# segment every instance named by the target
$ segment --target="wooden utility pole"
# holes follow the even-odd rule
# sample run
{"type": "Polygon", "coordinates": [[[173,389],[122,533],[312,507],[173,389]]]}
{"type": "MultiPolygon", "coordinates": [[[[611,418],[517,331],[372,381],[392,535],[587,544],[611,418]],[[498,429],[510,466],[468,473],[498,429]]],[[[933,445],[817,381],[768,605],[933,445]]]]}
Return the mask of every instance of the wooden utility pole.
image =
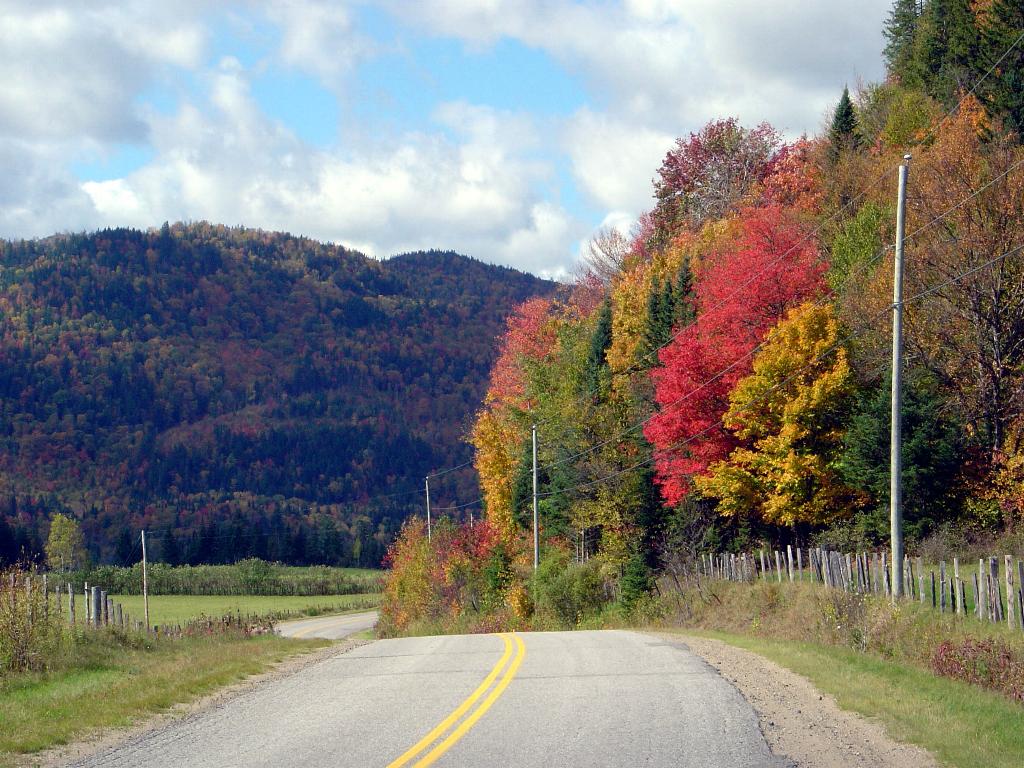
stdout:
{"type": "Polygon", "coordinates": [[[537,457],[537,432],[536,423],[532,427],[532,483],[533,491],[532,495],[533,517],[534,570],[536,571],[539,566],[539,543],[538,520],[538,480],[537,457]]]}
{"type": "Polygon", "coordinates": [[[143,529],[141,532],[142,558],[143,592],[144,602],[144,616],[146,624],[146,631],[149,632],[150,624],[150,617],[148,597],[148,583],[147,556],[145,532],[143,529]]]}
{"type": "Polygon", "coordinates": [[[428,536],[428,541],[430,541],[432,533],[431,512],[430,500],[429,483],[429,474],[425,479],[426,503],[427,528],[428,536]]]}
{"type": "Polygon", "coordinates": [[[892,590],[892,598],[894,602],[903,596],[904,589],[903,563],[904,556],[901,473],[902,469],[901,409],[902,393],[902,367],[903,345],[902,326],[903,304],[903,281],[906,187],[911,155],[904,155],[904,162],[899,169],[897,224],[894,264],[892,343],[890,471],[890,507],[892,590]]]}

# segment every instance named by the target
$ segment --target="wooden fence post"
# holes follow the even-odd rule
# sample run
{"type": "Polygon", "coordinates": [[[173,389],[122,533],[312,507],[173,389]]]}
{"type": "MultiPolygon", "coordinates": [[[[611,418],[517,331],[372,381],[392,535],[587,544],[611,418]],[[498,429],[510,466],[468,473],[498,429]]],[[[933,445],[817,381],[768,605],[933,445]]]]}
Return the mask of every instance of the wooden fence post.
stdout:
{"type": "Polygon", "coordinates": [[[32,589],[31,576],[26,574],[25,580],[26,610],[27,622],[30,630],[34,623],[34,614],[32,602],[32,589]]]}
{"type": "Polygon", "coordinates": [[[984,559],[979,559],[978,564],[979,596],[979,606],[978,617],[981,621],[987,618],[989,609],[987,585],[987,571],[984,559]]]}
{"type": "MultiPolygon", "coordinates": [[[[1018,585],[1018,592],[1021,596],[1022,601],[1024,601],[1024,574],[1024,561],[1018,560],[1017,563],[1018,585]]],[[[1024,629],[1024,610],[1019,610],[1018,612],[1021,628],[1024,629]]]]}
{"type": "Polygon", "coordinates": [[[946,581],[946,565],[943,559],[940,563],[940,574],[939,578],[940,582],[940,589],[939,608],[940,612],[944,613],[946,609],[947,598],[946,581]]]}
{"type": "Polygon", "coordinates": [[[978,573],[973,573],[973,585],[974,591],[973,595],[974,599],[974,610],[975,616],[979,621],[982,616],[982,600],[978,573]]]}
{"type": "Polygon", "coordinates": [[[1015,628],[1014,614],[1015,592],[1013,586],[1013,561],[1012,557],[1008,555],[1004,555],[1004,563],[1006,590],[1006,618],[1008,626],[1011,630],[1015,628]]]}
{"type": "Polygon", "coordinates": [[[993,619],[995,623],[1001,623],[1003,619],[1002,598],[999,580],[999,567],[998,558],[994,556],[990,556],[989,561],[990,572],[992,583],[992,588],[990,593],[993,599],[993,619]]]}
{"type": "Polygon", "coordinates": [[[75,609],[75,592],[70,582],[68,582],[68,600],[69,622],[70,626],[74,626],[76,622],[75,609]]]}
{"type": "Polygon", "coordinates": [[[962,590],[960,586],[961,582],[959,568],[959,562],[957,557],[953,558],[954,581],[956,593],[956,612],[959,616],[964,613],[964,609],[963,600],[961,596],[962,590]]]}

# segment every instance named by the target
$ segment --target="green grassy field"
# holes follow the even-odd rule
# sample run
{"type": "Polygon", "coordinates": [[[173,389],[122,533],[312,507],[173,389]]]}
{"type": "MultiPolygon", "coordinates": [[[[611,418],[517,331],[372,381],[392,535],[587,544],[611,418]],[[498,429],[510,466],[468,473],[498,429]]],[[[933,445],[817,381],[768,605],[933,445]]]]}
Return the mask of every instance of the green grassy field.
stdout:
{"type": "MultiPolygon", "coordinates": [[[[379,603],[380,597],[376,594],[357,594],[355,595],[300,596],[200,595],[156,595],[149,598],[151,624],[179,624],[200,616],[217,617],[230,613],[284,616],[289,614],[300,615],[315,615],[362,609],[375,608],[379,603]]],[[[120,602],[133,618],[143,619],[143,597],[138,595],[121,595],[113,598],[116,602],[120,602]]]]}
{"type": "Polygon", "coordinates": [[[944,765],[967,768],[982,765],[988,768],[1017,768],[1024,763],[1024,707],[1000,695],[956,681],[935,676],[923,670],[846,649],[716,632],[695,632],[753,651],[809,679],[821,690],[832,694],[843,708],[877,719],[895,740],[919,745],[930,751],[944,765]]]}
{"type": "Polygon", "coordinates": [[[284,639],[276,636],[261,636],[247,639],[222,637],[149,642],[145,647],[116,646],[109,635],[78,646],[68,666],[49,674],[20,675],[0,681],[0,765],[16,765],[19,756],[69,742],[99,729],[129,725],[149,714],[163,711],[177,703],[192,701],[219,688],[258,672],[288,656],[320,648],[330,641],[284,639]]]}

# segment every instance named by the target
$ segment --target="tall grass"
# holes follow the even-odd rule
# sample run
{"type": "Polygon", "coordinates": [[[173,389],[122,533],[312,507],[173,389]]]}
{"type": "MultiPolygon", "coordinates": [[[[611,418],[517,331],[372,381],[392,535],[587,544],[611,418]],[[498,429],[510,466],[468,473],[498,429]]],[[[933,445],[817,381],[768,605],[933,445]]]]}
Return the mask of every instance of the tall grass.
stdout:
{"type": "MultiPolygon", "coordinates": [[[[237,595],[316,596],[381,592],[381,572],[365,569],[352,569],[323,566],[291,567],[256,559],[247,559],[231,565],[171,566],[155,562],[148,567],[148,590],[152,595],[237,595]]],[[[71,574],[67,580],[79,591],[85,582],[100,585],[111,594],[142,594],[142,569],[140,563],[131,567],[101,566],[71,574]]]]}
{"type": "Polygon", "coordinates": [[[11,569],[0,572],[0,676],[16,672],[39,671],[45,669],[60,652],[66,640],[62,612],[44,594],[38,579],[23,572],[11,569]]]}
{"type": "Polygon", "coordinates": [[[873,656],[895,661],[1002,693],[1015,701],[1024,701],[1024,634],[1001,625],[979,622],[968,616],[938,613],[913,601],[893,604],[885,598],[830,589],[819,584],[761,581],[754,584],[704,580],[686,585],[682,590],[664,589],[662,597],[648,604],[649,618],[657,623],[834,647],[844,647],[873,656]]]}

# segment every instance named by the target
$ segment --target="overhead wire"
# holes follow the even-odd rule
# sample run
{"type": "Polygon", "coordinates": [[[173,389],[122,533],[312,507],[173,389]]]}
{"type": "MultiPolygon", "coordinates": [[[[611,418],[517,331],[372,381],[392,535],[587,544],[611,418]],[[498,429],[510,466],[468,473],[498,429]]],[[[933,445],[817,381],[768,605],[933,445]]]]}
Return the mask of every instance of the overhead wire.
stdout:
{"type": "MultiPolygon", "coordinates": [[[[607,439],[588,448],[566,457],[544,464],[542,469],[550,469],[567,463],[605,447],[642,428],[656,416],[685,402],[717,381],[743,362],[754,355],[765,345],[766,341],[762,340],[736,360],[673,401],[662,406],[659,411],[637,422],[607,439]]],[[[965,197],[907,235],[904,240],[909,241],[973,199],[1024,164],[1024,157],[965,197]]],[[[865,266],[873,265],[888,251],[893,250],[893,245],[887,243],[872,258],[865,262],[865,266]]],[[[834,297],[834,291],[830,291],[814,303],[816,304],[829,301],[834,297]]]]}
{"type": "MultiPolygon", "coordinates": [[[[901,301],[904,306],[933,294],[1017,253],[1024,251],[1024,243],[1008,250],[997,256],[917,293],[901,301]]],[[[747,409],[794,379],[827,355],[841,348],[850,341],[867,332],[862,330],[848,333],[799,369],[740,406],[740,410],[747,409]]],[[[592,487],[652,463],[656,459],[653,455],[630,466],[568,488],[556,490],[537,495],[544,498],[592,487]]],[[[695,434],[673,444],[662,450],[676,450],[711,432],[725,427],[723,415],[712,424],[695,434]]],[[[883,311],[869,319],[869,323],[882,317],[893,310],[891,305],[883,311]]]]}
{"type": "MultiPolygon", "coordinates": [[[[817,235],[832,221],[858,202],[876,186],[893,173],[892,168],[879,175],[856,196],[847,202],[786,250],[751,276],[734,290],[705,312],[712,312],[721,307],[799,247],[817,235]]],[[[1024,40],[1023,32],[938,122],[933,125],[921,143],[934,136],[944,123],[949,120],[978,89],[1016,47],[1024,40]]],[[[984,191],[1022,164],[1021,160],[961,201],[905,237],[909,240],[984,191]]],[[[648,417],[607,440],[571,456],[543,465],[543,469],[551,469],[597,450],[644,426],[652,417],[648,417]]],[[[751,350],[693,390],[665,407],[674,407],[713,383],[764,346],[763,340],[751,350]]],[[[641,359],[650,361],[652,357],[678,339],[692,323],[672,332],[666,341],[643,355],[641,359]]],[[[430,474],[428,478],[440,477],[472,464],[471,460],[453,467],[430,474]]],[[[456,510],[483,502],[482,498],[473,502],[435,509],[439,511],[456,510]]],[[[615,374],[622,375],[643,370],[636,362],[628,368],[615,374]]],[[[874,263],[893,247],[888,244],[868,263],[874,263]]],[[[551,424],[552,419],[535,422],[539,425],[551,424]]],[[[563,430],[561,437],[570,436],[570,430],[563,430]]],[[[583,406],[587,401],[581,398],[578,405],[583,406]]],[[[827,295],[822,299],[827,300],[831,297],[827,295]]]]}

